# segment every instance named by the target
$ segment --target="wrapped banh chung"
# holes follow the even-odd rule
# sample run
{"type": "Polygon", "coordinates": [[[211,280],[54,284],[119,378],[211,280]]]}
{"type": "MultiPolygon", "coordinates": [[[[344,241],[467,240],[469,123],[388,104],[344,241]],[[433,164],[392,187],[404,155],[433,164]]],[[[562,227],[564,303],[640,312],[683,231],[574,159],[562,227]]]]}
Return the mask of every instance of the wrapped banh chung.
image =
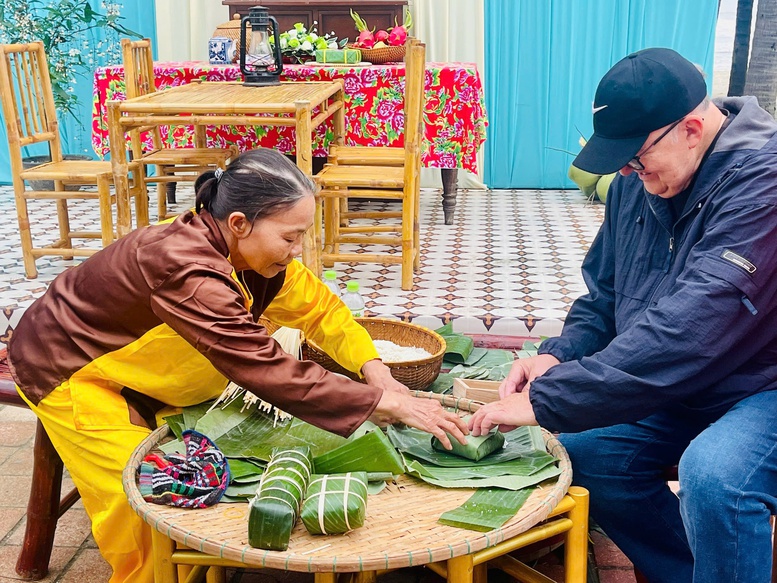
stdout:
{"type": "Polygon", "coordinates": [[[504,435],[495,429],[487,434],[475,437],[471,435],[466,436],[467,445],[462,445],[453,437],[448,435],[450,441],[452,445],[452,450],[447,450],[444,446],[436,437],[432,438],[432,444],[433,448],[447,453],[451,453],[464,458],[472,460],[477,462],[492,453],[500,449],[504,446],[505,440],[504,435]]]}
{"type": "Polygon", "coordinates": [[[301,512],[301,518],[308,532],[312,534],[341,534],[360,527],[364,524],[366,512],[367,486],[367,476],[365,472],[351,472],[342,474],[316,475],[312,476],[301,512]]]}
{"type": "Polygon", "coordinates": [[[299,514],[302,499],[310,480],[312,464],[312,460],[309,448],[305,447],[281,448],[273,449],[271,458],[262,477],[255,497],[251,499],[248,526],[249,544],[253,547],[271,550],[283,551],[287,549],[291,533],[299,514]]]}

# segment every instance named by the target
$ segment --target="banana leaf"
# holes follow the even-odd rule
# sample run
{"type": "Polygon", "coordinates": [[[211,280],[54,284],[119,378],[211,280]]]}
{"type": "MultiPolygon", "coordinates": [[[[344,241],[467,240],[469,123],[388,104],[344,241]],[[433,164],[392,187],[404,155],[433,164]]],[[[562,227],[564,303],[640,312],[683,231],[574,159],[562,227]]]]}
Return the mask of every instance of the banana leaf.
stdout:
{"type": "Polygon", "coordinates": [[[531,494],[534,488],[526,488],[522,490],[515,491],[491,488],[484,488],[475,492],[464,504],[450,511],[445,512],[438,520],[441,524],[483,532],[489,531],[500,527],[513,517],[520,509],[531,494]]]}
{"type": "Polygon", "coordinates": [[[544,469],[557,463],[557,459],[547,453],[539,452],[501,463],[488,465],[472,464],[467,467],[442,467],[433,465],[406,454],[402,454],[406,466],[412,464],[422,475],[441,480],[448,480],[478,478],[488,478],[508,475],[531,476],[544,469]]]}
{"type": "Polygon", "coordinates": [[[437,466],[450,467],[469,467],[473,465],[484,465],[495,464],[516,459],[537,452],[545,452],[544,441],[539,427],[521,427],[505,434],[506,443],[503,449],[488,456],[479,462],[464,459],[449,453],[435,450],[431,444],[431,435],[413,428],[399,428],[395,426],[389,426],[387,433],[391,442],[397,449],[414,457],[437,466]]]}
{"type": "MultiPolygon", "coordinates": [[[[226,497],[236,500],[236,501],[247,502],[256,495],[260,482],[260,480],[248,483],[236,484],[231,483],[228,487],[224,495],[226,497]]],[[[219,501],[222,502],[223,498],[219,501]]]]}
{"type": "Polygon", "coordinates": [[[248,530],[249,543],[252,547],[273,550],[283,551],[287,549],[291,533],[299,514],[301,503],[311,477],[312,461],[309,447],[295,447],[275,448],[272,452],[271,457],[255,496],[250,503],[248,530]]]}
{"type": "Polygon", "coordinates": [[[335,449],[314,458],[313,462],[316,473],[321,474],[330,474],[361,471],[368,472],[387,472],[391,474],[404,474],[404,466],[401,458],[381,429],[376,427],[373,430],[355,439],[349,439],[346,443],[335,449]]]}
{"type": "Polygon", "coordinates": [[[184,419],[183,424],[185,429],[194,429],[198,420],[205,415],[213,403],[213,400],[191,406],[185,407],[182,412],[184,419]]]}
{"type": "Polygon", "coordinates": [[[309,447],[312,455],[319,455],[343,445],[347,439],[318,428],[296,418],[279,424],[262,412],[254,409],[239,411],[244,405],[239,398],[223,408],[214,409],[203,416],[197,423],[195,428],[212,439],[221,450],[229,457],[254,457],[265,460],[269,459],[273,449],[277,447],[309,447]]]}
{"type": "MultiPolygon", "coordinates": [[[[487,349],[478,347],[473,347],[469,353],[465,358],[461,358],[461,353],[457,351],[446,352],[443,359],[446,363],[453,364],[463,364],[468,366],[472,366],[479,362],[487,353],[487,349]]],[[[452,345],[456,348],[458,348],[458,340],[452,345]]]]}
{"type": "Polygon", "coordinates": [[[424,390],[437,394],[447,394],[453,389],[454,377],[447,373],[440,373],[433,383],[424,390]]]}
{"type": "MultiPolygon", "coordinates": [[[[449,453],[477,462],[491,454],[503,448],[505,441],[504,435],[495,428],[487,434],[475,437],[471,435],[465,436],[467,442],[465,446],[449,434],[448,435],[452,448],[449,453]]],[[[438,438],[433,437],[431,441],[433,449],[444,452],[449,452],[438,438]]]]}
{"type": "Polygon", "coordinates": [[[315,473],[311,478],[301,510],[301,517],[305,527],[310,534],[341,534],[363,526],[366,513],[367,495],[367,474],[363,472],[348,472],[343,474],[320,475],[315,473]]]}
{"type": "Polygon", "coordinates": [[[180,440],[182,437],[182,432],[187,429],[184,425],[184,416],[181,412],[181,414],[177,414],[168,416],[163,418],[166,423],[170,428],[176,438],[180,440]]]}
{"type": "Polygon", "coordinates": [[[242,458],[229,458],[229,463],[232,482],[233,481],[239,480],[247,476],[256,476],[257,481],[264,471],[266,464],[262,463],[259,463],[242,458]]]}
{"type": "Polygon", "coordinates": [[[511,474],[486,477],[460,477],[456,474],[467,468],[432,468],[436,470],[449,470],[441,473],[430,471],[430,467],[422,464],[416,460],[408,459],[406,467],[408,473],[430,484],[444,488],[499,488],[511,490],[518,490],[532,486],[560,475],[561,470],[554,465],[549,465],[529,475],[511,474]],[[448,476],[444,478],[434,477],[436,475],[448,476]]]}
{"type": "Polygon", "coordinates": [[[450,323],[442,327],[434,330],[443,337],[446,343],[446,349],[444,359],[460,363],[465,362],[472,352],[474,348],[474,343],[472,339],[462,334],[453,332],[452,324],[450,323]]]}

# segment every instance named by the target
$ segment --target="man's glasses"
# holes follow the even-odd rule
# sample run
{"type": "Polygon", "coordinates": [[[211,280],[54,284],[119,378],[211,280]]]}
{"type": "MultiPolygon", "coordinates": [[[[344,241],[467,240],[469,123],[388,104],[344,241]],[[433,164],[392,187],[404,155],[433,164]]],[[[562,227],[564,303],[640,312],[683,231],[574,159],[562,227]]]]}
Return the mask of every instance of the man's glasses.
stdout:
{"type": "Polygon", "coordinates": [[[678,125],[684,120],[684,117],[672,124],[655,140],[643,151],[641,155],[635,155],[627,164],[627,166],[636,171],[643,171],[645,168],[640,159],[644,155],[667,135],[678,125]]]}

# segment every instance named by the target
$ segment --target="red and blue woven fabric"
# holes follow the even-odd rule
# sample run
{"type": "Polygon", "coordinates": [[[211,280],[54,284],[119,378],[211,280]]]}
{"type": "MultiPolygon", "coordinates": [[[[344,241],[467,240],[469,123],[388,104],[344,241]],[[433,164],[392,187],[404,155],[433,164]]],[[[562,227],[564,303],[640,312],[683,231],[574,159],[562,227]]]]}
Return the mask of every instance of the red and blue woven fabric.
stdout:
{"type": "Polygon", "coordinates": [[[195,430],[186,430],[182,434],[186,455],[172,454],[161,456],[154,454],[147,455],[141,464],[139,479],[139,489],[145,501],[165,505],[188,508],[203,508],[211,506],[220,500],[227,488],[230,480],[230,472],[227,458],[209,438],[195,430]]]}

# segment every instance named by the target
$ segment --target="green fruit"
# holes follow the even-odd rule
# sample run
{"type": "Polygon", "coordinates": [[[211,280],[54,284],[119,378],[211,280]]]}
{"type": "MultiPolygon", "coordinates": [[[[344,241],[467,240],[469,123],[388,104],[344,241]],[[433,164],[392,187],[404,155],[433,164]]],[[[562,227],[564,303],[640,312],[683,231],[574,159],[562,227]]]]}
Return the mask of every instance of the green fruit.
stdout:
{"type": "Polygon", "coordinates": [[[596,193],[598,197],[601,202],[605,203],[610,185],[616,176],[618,172],[606,175],[605,175],[600,178],[596,185],[596,193]]]}
{"type": "Polygon", "coordinates": [[[597,183],[600,179],[600,175],[594,174],[583,170],[571,164],[568,171],[568,176],[580,189],[589,198],[595,191],[597,183]]]}

